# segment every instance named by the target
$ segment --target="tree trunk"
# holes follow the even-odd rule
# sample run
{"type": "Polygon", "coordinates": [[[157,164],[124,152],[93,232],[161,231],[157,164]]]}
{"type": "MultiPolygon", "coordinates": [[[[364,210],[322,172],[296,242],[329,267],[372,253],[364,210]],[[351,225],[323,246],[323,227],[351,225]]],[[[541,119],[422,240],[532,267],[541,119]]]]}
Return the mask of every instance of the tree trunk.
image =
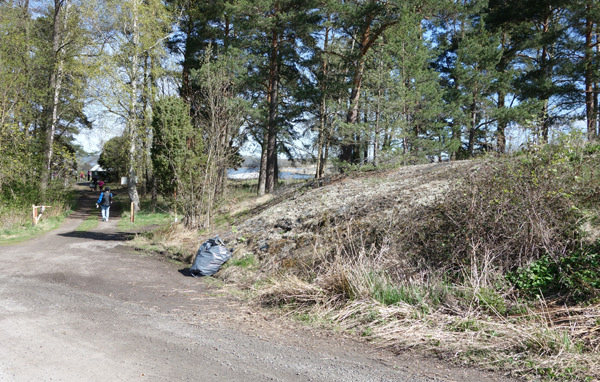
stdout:
{"type": "Polygon", "coordinates": [[[471,108],[471,125],[469,129],[468,148],[469,157],[473,157],[474,155],[475,136],[477,125],[477,97],[476,99],[477,93],[477,86],[473,93],[473,98],[471,108]]]}
{"type": "MultiPolygon", "coordinates": [[[[496,136],[497,142],[497,149],[499,153],[505,153],[506,149],[506,133],[507,121],[503,118],[499,118],[498,123],[496,136]]],[[[505,96],[504,91],[500,90],[498,93],[498,109],[501,110],[505,108],[505,96]]]]}
{"type": "MultiPolygon", "coordinates": [[[[317,142],[317,150],[318,150],[316,171],[315,178],[319,179],[323,176],[324,168],[328,157],[324,154],[326,142],[326,135],[325,131],[327,124],[326,106],[327,94],[327,88],[326,84],[328,72],[328,64],[327,53],[324,52],[322,62],[322,79],[320,84],[321,96],[319,112],[319,128],[317,142]]],[[[326,52],[329,47],[329,35],[331,28],[326,26],[323,47],[323,51],[326,52]]]]}
{"type": "Polygon", "coordinates": [[[317,141],[317,158],[315,178],[318,179],[322,176],[325,158],[324,159],[323,152],[325,144],[325,123],[326,118],[324,114],[325,114],[325,99],[323,98],[320,103],[319,114],[319,127],[317,141]]]}
{"type": "Polygon", "coordinates": [[[151,131],[151,122],[149,119],[149,115],[148,110],[152,101],[152,85],[153,81],[152,77],[151,60],[149,53],[144,51],[143,58],[143,82],[141,98],[141,128],[143,129],[143,133],[141,141],[142,169],[144,175],[144,179],[142,185],[141,194],[146,195],[150,187],[151,165],[149,153],[152,142],[151,141],[152,134],[151,131]]]}
{"type": "Polygon", "coordinates": [[[541,115],[541,143],[546,143],[548,142],[550,122],[549,113],[549,101],[550,100],[546,99],[543,101],[543,105],[541,115]]]}
{"type": "MultiPolygon", "coordinates": [[[[541,114],[541,133],[542,143],[547,143],[549,134],[550,120],[548,107],[549,107],[549,94],[542,94],[542,98],[543,106],[541,114]]],[[[551,80],[550,75],[550,48],[545,44],[542,49],[541,56],[540,69],[544,76],[544,80],[551,80]]],[[[543,33],[548,33],[550,24],[550,17],[548,16],[545,20],[543,24],[543,33]]]]}
{"type": "Polygon", "coordinates": [[[257,192],[259,196],[265,195],[266,191],[266,185],[267,163],[267,149],[268,131],[265,130],[261,147],[261,154],[259,174],[258,187],[257,192]]]}
{"type": "MultiPolygon", "coordinates": [[[[349,109],[346,118],[346,122],[348,126],[352,126],[356,124],[358,117],[360,94],[362,83],[362,79],[364,71],[365,61],[364,56],[361,56],[357,64],[353,78],[352,84],[352,88],[349,101],[349,109]]],[[[349,163],[354,163],[357,155],[357,151],[360,150],[355,139],[355,135],[352,131],[344,135],[346,141],[342,143],[340,157],[341,160],[349,163]]]]}
{"type": "MultiPolygon", "coordinates": [[[[353,126],[358,121],[358,114],[360,94],[365,64],[365,57],[369,47],[373,42],[369,43],[369,36],[371,28],[372,17],[368,17],[366,27],[362,35],[357,58],[354,65],[354,71],[351,92],[349,100],[349,108],[346,117],[346,122],[349,126],[353,126]]],[[[340,149],[340,159],[345,162],[352,163],[359,149],[354,138],[354,132],[351,131],[344,134],[345,143],[343,141],[340,149]]]]}
{"type": "Polygon", "coordinates": [[[140,42],[139,19],[138,10],[139,0],[133,0],[133,53],[131,71],[131,86],[129,118],[128,124],[129,136],[129,165],[127,189],[130,200],[133,203],[135,212],[139,211],[139,197],[136,182],[137,178],[136,169],[136,157],[138,134],[137,108],[138,78],[138,68],[140,56],[139,48],[140,42]]]}
{"type": "Polygon", "coordinates": [[[379,141],[381,132],[380,131],[380,121],[382,90],[379,86],[378,93],[377,102],[375,116],[375,127],[373,145],[373,166],[378,167],[378,161],[379,141]]]}
{"type": "Polygon", "coordinates": [[[319,175],[319,178],[322,178],[324,174],[325,165],[329,154],[329,150],[331,143],[330,134],[331,132],[328,128],[325,133],[325,144],[323,156],[324,159],[323,159],[319,175]]]}
{"type": "MultiPolygon", "coordinates": [[[[496,135],[497,151],[500,153],[505,153],[506,149],[506,128],[508,124],[505,118],[501,117],[503,118],[499,118],[498,123],[496,135]]],[[[506,72],[508,65],[507,63],[510,59],[506,53],[507,51],[507,43],[506,41],[507,37],[506,33],[503,33],[501,42],[503,50],[505,53],[501,58],[497,69],[499,73],[503,74],[506,72]]],[[[497,109],[501,113],[506,106],[505,101],[506,95],[504,91],[501,86],[497,93],[498,99],[497,109]]]]}
{"type": "Polygon", "coordinates": [[[182,73],[182,82],[180,90],[180,95],[188,104],[192,105],[192,88],[190,74],[191,76],[191,65],[190,63],[191,59],[189,56],[193,54],[193,49],[190,45],[191,36],[194,30],[193,26],[187,25],[185,31],[187,37],[185,40],[185,51],[183,52],[182,73]]]}
{"type": "Polygon", "coordinates": [[[53,34],[52,38],[53,42],[53,58],[54,68],[50,76],[49,83],[49,88],[52,93],[49,98],[49,102],[46,109],[49,115],[49,119],[46,124],[45,133],[45,143],[44,147],[45,167],[42,172],[40,185],[42,190],[45,191],[47,187],[52,165],[53,147],[59,116],[58,110],[62,85],[64,65],[63,43],[64,35],[68,18],[68,13],[70,4],[68,0],[55,0],[53,20],[53,34]]]}
{"type": "MultiPolygon", "coordinates": [[[[598,84],[598,78],[594,82],[594,102],[596,113],[596,137],[600,136],[600,104],[598,104],[598,94],[600,91],[600,87],[598,84]]],[[[600,25],[596,25],[596,55],[600,58],[600,25]]]]}
{"type": "Polygon", "coordinates": [[[590,15],[591,9],[591,5],[589,2],[586,6],[587,14],[585,32],[585,99],[586,109],[587,135],[588,141],[593,141],[597,139],[597,116],[594,92],[594,80],[593,49],[593,37],[594,23],[590,15]]]}
{"type": "Polygon", "coordinates": [[[278,175],[276,170],[277,154],[277,132],[278,128],[277,124],[278,108],[279,69],[279,36],[277,30],[272,30],[272,45],[270,61],[269,80],[269,112],[268,119],[267,156],[267,163],[265,189],[266,193],[273,193],[278,179],[278,175]]]}

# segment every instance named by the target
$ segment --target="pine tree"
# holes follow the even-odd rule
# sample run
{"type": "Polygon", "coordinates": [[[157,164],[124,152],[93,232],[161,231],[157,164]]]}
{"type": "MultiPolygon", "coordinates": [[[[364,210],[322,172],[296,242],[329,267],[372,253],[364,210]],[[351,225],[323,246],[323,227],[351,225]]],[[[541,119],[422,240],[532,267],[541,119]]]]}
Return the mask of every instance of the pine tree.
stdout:
{"type": "Polygon", "coordinates": [[[361,91],[367,55],[375,43],[386,30],[398,22],[401,4],[397,2],[359,1],[347,1],[339,4],[335,9],[336,15],[337,29],[345,34],[350,43],[346,55],[346,59],[349,64],[348,78],[350,91],[347,111],[344,125],[342,125],[343,131],[340,135],[342,139],[339,158],[344,162],[351,163],[358,163],[361,151],[357,138],[360,133],[356,126],[359,120],[359,110],[361,91]]]}
{"type": "Polygon", "coordinates": [[[383,149],[389,152],[401,153],[405,158],[412,157],[440,156],[446,148],[447,141],[441,94],[437,73],[431,68],[431,63],[434,59],[434,51],[426,42],[424,36],[426,31],[422,23],[422,13],[405,12],[402,16],[401,21],[387,32],[382,47],[383,67],[373,69],[386,78],[381,92],[385,95],[379,118],[383,124],[381,131],[384,135],[382,139],[383,149]]]}
{"type": "Polygon", "coordinates": [[[291,122],[294,118],[293,107],[283,111],[282,105],[292,105],[292,102],[285,102],[285,98],[294,96],[294,90],[300,77],[299,71],[304,65],[304,60],[301,55],[301,48],[314,45],[311,34],[320,17],[319,13],[314,12],[313,1],[283,0],[248,0],[235,2],[239,34],[237,46],[249,53],[253,61],[250,62],[249,91],[262,98],[260,109],[263,113],[259,121],[255,123],[262,130],[257,137],[262,146],[261,163],[258,192],[260,194],[269,193],[273,191],[278,181],[277,155],[282,146],[279,140],[283,131],[291,132],[291,122]],[[293,112],[286,118],[281,118],[287,112],[293,112]]]}

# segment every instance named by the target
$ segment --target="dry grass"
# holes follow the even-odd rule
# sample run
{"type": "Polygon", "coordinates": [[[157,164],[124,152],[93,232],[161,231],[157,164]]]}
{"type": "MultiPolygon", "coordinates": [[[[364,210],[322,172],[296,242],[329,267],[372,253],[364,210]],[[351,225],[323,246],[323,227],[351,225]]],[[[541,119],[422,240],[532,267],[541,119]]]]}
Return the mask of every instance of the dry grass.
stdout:
{"type": "MultiPolygon", "coordinates": [[[[385,306],[376,303],[363,301],[349,304],[332,317],[333,321],[347,329],[358,328],[359,332],[366,330],[361,327],[366,321],[373,338],[378,339],[382,345],[390,346],[400,350],[414,348],[425,349],[452,357],[475,361],[478,365],[491,368],[509,369],[516,375],[530,375],[543,374],[561,380],[569,379],[584,380],[586,376],[599,378],[600,363],[594,350],[586,347],[577,340],[582,332],[590,333],[590,328],[581,328],[558,326],[542,311],[530,309],[527,313],[517,317],[505,317],[484,315],[473,312],[471,316],[462,315],[458,316],[437,312],[423,314],[414,307],[407,304],[401,304],[397,306],[385,306]]],[[[571,315],[569,321],[574,322],[581,318],[571,315]]],[[[595,309],[596,317],[599,310],[595,309]]]]}
{"type": "MultiPolygon", "coordinates": [[[[315,322],[325,322],[397,350],[418,349],[487,368],[507,371],[515,375],[556,381],[600,379],[600,309],[599,305],[569,306],[543,300],[522,302],[503,274],[515,264],[522,265],[544,253],[559,255],[576,244],[576,232],[581,222],[579,212],[572,209],[573,195],[554,192],[548,180],[536,172],[506,166],[499,175],[479,162],[445,166],[422,166],[349,179],[333,179],[330,184],[287,188],[264,200],[240,200],[226,212],[244,211],[232,227],[222,227],[218,230],[229,245],[237,245],[233,258],[216,277],[247,291],[257,305],[284,308],[283,312],[315,317],[315,322]],[[447,193],[465,191],[455,184],[460,180],[471,189],[447,199],[447,193]],[[248,255],[257,260],[252,266],[242,265],[248,255]],[[515,187],[502,188],[510,181],[515,187]],[[489,186],[483,189],[478,180],[489,186]]],[[[166,229],[155,238],[166,252],[172,246],[193,256],[203,238],[166,229]]],[[[558,186],[569,183],[568,172],[558,171],[562,178],[551,180],[558,186]]]]}
{"type": "Polygon", "coordinates": [[[8,230],[15,227],[21,227],[27,224],[31,224],[31,211],[26,212],[24,211],[16,211],[4,212],[4,211],[0,213],[0,230],[8,230]]]}
{"type": "MultiPolygon", "coordinates": [[[[434,306],[424,298],[418,305],[400,301],[392,305],[381,303],[368,296],[344,301],[338,298],[331,298],[331,289],[355,288],[352,283],[353,276],[341,276],[339,272],[336,276],[325,277],[321,279],[322,286],[307,282],[293,276],[273,280],[256,291],[255,301],[262,305],[284,307],[285,312],[312,316],[315,322],[329,322],[331,326],[366,337],[382,346],[400,351],[417,350],[436,354],[460,362],[467,362],[488,369],[508,371],[515,376],[526,376],[536,379],[542,378],[555,381],[582,381],[600,379],[599,339],[600,305],[578,308],[550,306],[543,301],[525,308],[523,313],[504,315],[486,313],[474,303],[469,309],[453,313],[445,306],[434,306]],[[324,285],[328,281],[337,286],[324,285]]],[[[367,287],[363,286],[363,293],[367,295],[367,287]]]]}
{"type": "Polygon", "coordinates": [[[186,263],[191,262],[201,242],[201,237],[196,230],[187,229],[183,224],[177,223],[172,223],[163,226],[153,231],[139,234],[132,240],[131,244],[136,247],[152,252],[162,254],[172,259],[186,263]]]}
{"type": "Polygon", "coordinates": [[[31,206],[19,208],[4,209],[0,211],[0,232],[4,239],[19,237],[29,237],[37,233],[56,227],[58,221],[64,217],[70,208],[66,202],[53,202],[51,208],[46,208],[39,219],[36,227],[33,227],[32,210],[31,206]]]}

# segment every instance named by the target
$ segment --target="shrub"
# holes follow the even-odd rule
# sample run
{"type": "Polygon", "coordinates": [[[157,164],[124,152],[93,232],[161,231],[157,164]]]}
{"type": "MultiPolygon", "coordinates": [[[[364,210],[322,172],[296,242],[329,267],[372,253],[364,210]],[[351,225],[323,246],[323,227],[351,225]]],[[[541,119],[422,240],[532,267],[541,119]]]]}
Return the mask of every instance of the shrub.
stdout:
{"type": "Polygon", "coordinates": [[[408,219],[410,226],[399,222],[396,228],[398,233],[395,241],[411,256],[415,266],[446,271],[454,279],[467,279],[476,287],[491,286],[497,279],[497,275],[528,265],[546,255],[553,259],[558,259],[580,247],[584,236],[581,228],[585,218],[583,207],[600,189],[593,173],[593,160],[580,157],[575,163],[570,159],[574,153],[565,154],[548,149],[548,153],[517,156],[480,163],[443,198],[433,205],[415,209],[408,219]]]}
{"type": "Polygon", "coordinates": [[[562,295],[569,300],[578,301],[588,300],[599,296],[600,288],[600,241],[594,245],[574,252],[568,255],[555,260],[547,255],[527,265],[507,274],[507,279],[526,296],[534,296],[541,293],[545,296],[554,295],[562,295]]]}

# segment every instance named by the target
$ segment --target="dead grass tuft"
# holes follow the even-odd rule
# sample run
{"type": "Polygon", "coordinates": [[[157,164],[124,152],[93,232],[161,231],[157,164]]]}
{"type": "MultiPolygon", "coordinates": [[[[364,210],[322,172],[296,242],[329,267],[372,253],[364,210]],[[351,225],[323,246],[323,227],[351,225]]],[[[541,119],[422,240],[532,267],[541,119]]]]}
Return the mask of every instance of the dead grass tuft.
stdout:
{"type": "Polygon", "coordinates": [[[283,305],[297,309],[303,309],[318,304],[322,304],[329,298],[322,289],[315,285],[303,281],[295,276],[286,276],[286,277],[270,280],[269,284],[259,289],[257,295],[256,299],[262,306],[283,306],[283,305]]]}
{"type": "Polygon", "coordinates": [[[473,311],[471,315],[452,315],[438,311],[423,314],[422,310],[410,304],[402,303],[390,306],[369,300],[352,301],[326,317],[345,330],[360,333],[369,333],[369,337],[383,346],[400,350],[419,349],[436,353],[442,356],[474,362],[487,368],[509,370],[516,376],[528,375],[538,377],[542,375],[551,380],[589,380],[600,377],[600,360],[597,355],[597,348],[582,343],[580,339],[590,338],[597,334],[597,325],[577,325],[573,323],[597,319],[599,312],[598,307],[588,308],[585,313],[580,315],[566,308],[560,309],[562,315],[567,314],[563,322],[569,325],[558,325],[546,309],[530,309],[522,315],[505,317],[486,315],[473,311]]]}
{"type": "Polygon", "coordinates": [[[158,253],[162,253],[175,260],[186,263],[190,263],[197,251],[202,239],[196,230],[187,229],[183,224],[177,223],[172,223],[147,233],[143,233],[136,235],[132,242],[134,246],[158,253]]]}

